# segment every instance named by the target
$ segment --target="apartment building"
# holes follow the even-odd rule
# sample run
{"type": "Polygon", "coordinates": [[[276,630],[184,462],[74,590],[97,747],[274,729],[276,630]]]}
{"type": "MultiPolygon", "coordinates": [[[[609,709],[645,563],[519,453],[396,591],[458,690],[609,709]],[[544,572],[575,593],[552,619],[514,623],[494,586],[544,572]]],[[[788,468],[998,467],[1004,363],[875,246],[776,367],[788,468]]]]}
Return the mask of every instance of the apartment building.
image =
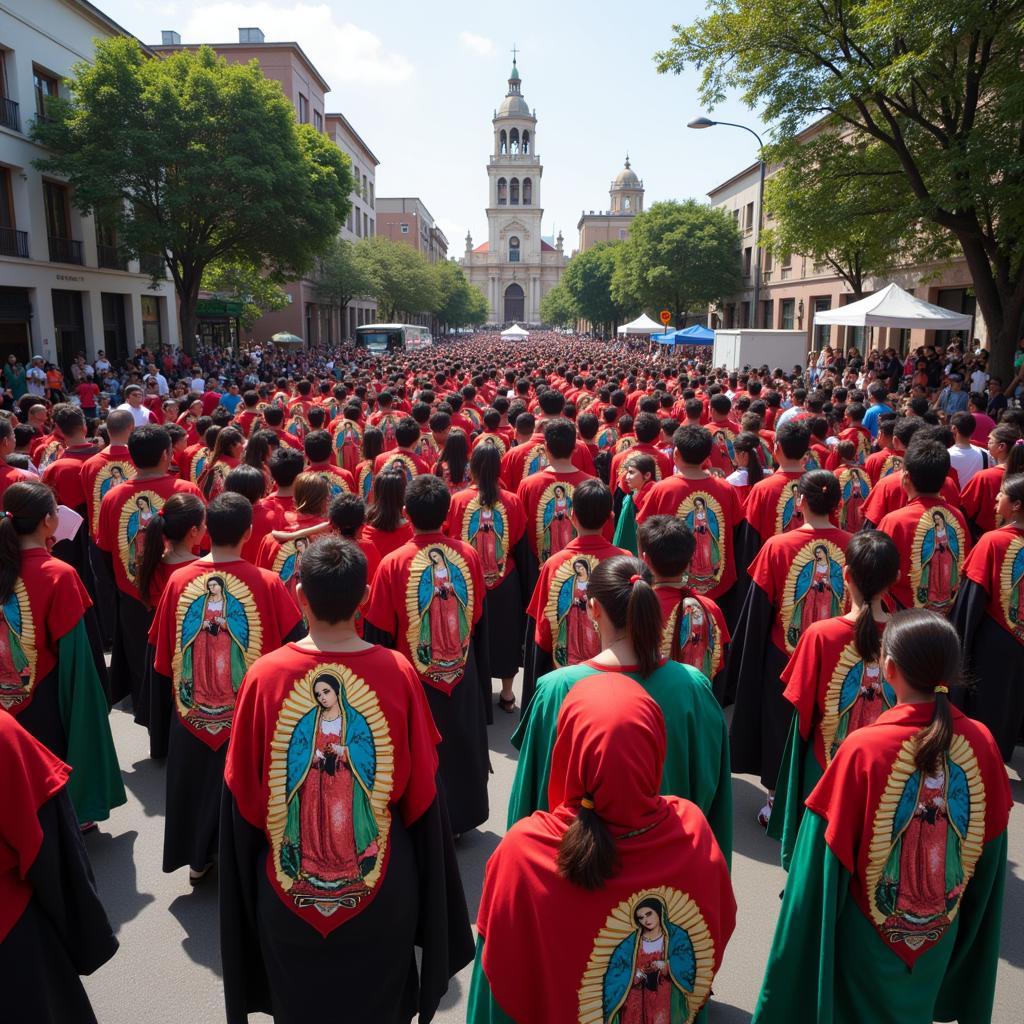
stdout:
{"type": "Polygon", "coordinates": [[[48,98],[65,94],[73,64],[93,58],[95,41],[128,33],[85,0],[18,0],[0,7],[0,361],[12,354],[23,361],[36,354],[67,369],[80,351],[93,360],[100,349],[112,360],[124,359],[140,345],[179,344],[175,298],[171,281],[165,279],[154,285],[148,268],[161,266],[158,256],[129,261],[120,253],[114,228],[76,211],[71,187],[57,175],[39,172],[32,164],[47,153],[29,137],[33,120],[45,117],[48,98]]]}
{"type": "Polygon", "coordinates": [[[421,199],[413,197],[382,197],[377,199],[377,233],[392,240],[409,245],[424,255],[433,263],[447,259],[448,240],[421,199]]]}

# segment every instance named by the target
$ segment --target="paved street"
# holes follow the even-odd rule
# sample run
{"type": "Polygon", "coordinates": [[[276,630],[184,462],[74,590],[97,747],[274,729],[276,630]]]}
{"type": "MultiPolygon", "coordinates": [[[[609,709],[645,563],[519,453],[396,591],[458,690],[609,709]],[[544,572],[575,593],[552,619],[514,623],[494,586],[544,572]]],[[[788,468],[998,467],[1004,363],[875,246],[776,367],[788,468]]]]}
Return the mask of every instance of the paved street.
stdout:
{"type": "MultiPolygon", "coordinates": [[[[100,1024],[208,1024],[224,1020],[216,909],[215,878],[192,892],[184,869],[170,876],[160,873],[164,767],[148,760],[146,735],[125,712],[115,711],[111,720],[130,801],[87,840],[100,891],[122,944],[118,955],[86,983],[100,1024]]],[[[745,1024],[750,1018],[771,939],[784,877],[777,863],[777,847],[761,833],[753,820],[762,795],[751,778],[733,777],[736,818],[733,875],[739,909],[738,925],[715,983],[711,1024],[745,1024]]],[[[1024,881],[1024,750],[1018,749],[1012,774],[1015,808],[1010,827],[1009,871],[994,1024],[1020,1024],[1024,1002],[1024,881]]],[[[493,776],[490,787],[492,815],[485,827],[463,838],[459,846],[459,860],[472,916],[475,912],[485,863],[504,830],[506,800],[514,773],[515,753],[508,740],[518,716],[498,714],[491,732],[493,776]]],[[[463,1023],[469,982],[469,969],[455,979],[436,1019],[443,1024],[463,1023]]]]}

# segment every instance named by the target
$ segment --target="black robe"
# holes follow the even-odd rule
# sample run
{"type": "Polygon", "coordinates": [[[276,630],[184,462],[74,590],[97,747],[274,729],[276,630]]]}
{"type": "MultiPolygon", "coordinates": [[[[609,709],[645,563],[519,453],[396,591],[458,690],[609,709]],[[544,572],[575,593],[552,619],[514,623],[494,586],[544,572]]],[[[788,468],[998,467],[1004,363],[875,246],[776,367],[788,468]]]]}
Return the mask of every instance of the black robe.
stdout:
{"type": "Polygon", "coordinates": [[[521,639],[523,628],[524,606],[522,602],[518,568],[512,568],[498,586],[487,592],[484,614],[487,620],[489,677],[501,679],[515,677],[522,662],[522,646],[521,639]]]}
{"type": "Polygon", "coordinates": [[[96,589],[95,601],[99,630],[103,648],[108,651],[112,648],[117,618],[117,587],[113,577],[110,556],[98,548],[91,536],[88,540],[89,556],[93,579],[96,589]]]}
{"type": "Polygon", "coordinates": [[[405,1024],[418,1013],[421,1024],[429,1024],[452,976],[473,959],[474,949],[466,905],[439,784],[438,797],[422,817],[406,830],[396,812],[391,821],[389,864],[374,899],[365,910],[324,937],[287,907],[266,877],[266,861],[269,851],[266,836],[243,818],[230,791],[224,786],[220,830],[220,927],[227,1024],[247,1024],[249,1012],[272,1012],[276,1024],[405,1024]],[[414,947],[422,948],[422,965],[417,969],[414,947]]]}
{"type": "MultiPolygon", "coordinates": [[[[463,678],[447,695],[429,684],[423,684],[429,707],[442,740],[438,747],[439,769],[439,789],[443,790],[453,833],[459,835],[484,823],[489,816],[488,783],[490,768],[487,726],[494,719],[487,654],[486,602],[485,609],[472,635],[463,678]]],[[[397,650],[395,637],[365,621],[364,640],[397,650]]]]}
{"type": "Polygon", "coordinates": [[[965,577],[961,583],[950,618],[961,637],[965,662],[966,689],[951,695],[969,717],[979,720],[992,732],[1004,760],[1009,763],[1024,730],[1024,647],[986,612],[990,597],[981,585],[965,577]]]}
{"type": "Polygon", "coordinates": [[[535,640],[536,632],[536,620],[527,614],[527,629],[525,647],[522,695],[520,703],[520,717],[524,718],[535,693],[537,681],[540,677],[554,670],[555,666],[552,654],[537,645],[535,640]]]}
{"type": "Polygon", "coordinates": [[[751,582],[730,644],[728,671],[727,697],[732,696],[736,704],[730,727],[730,739],[732,772],[739,774],[757,774],[766,788],[773,790],[776,784],[792,716],[792,707],[785,699],[781,675],[789,659],[770,639],[775,612],[768,597],[760,587],[751,582]]]}
{"type": "Polygon", "coordinates": [[[25,911],[0,945],[0,1019],[11,1024],[95,1024],[96,1019],[79,976],[91,974],[112,957],[119,947],[98,895],[76,816],[66,791],[62,789],[38,810],[43,836],[41,848],[26,876],[35,890],[25,911]]]}

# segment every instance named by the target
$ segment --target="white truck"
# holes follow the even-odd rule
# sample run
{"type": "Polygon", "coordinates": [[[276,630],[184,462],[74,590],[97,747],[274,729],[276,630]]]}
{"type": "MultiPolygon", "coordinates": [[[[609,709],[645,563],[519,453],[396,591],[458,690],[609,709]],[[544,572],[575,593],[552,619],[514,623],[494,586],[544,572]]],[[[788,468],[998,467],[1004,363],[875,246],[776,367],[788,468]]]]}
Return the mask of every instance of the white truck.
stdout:
{"type": "Polygon", "coordinates": [[[809,349],[806,331],[800,330],[786,330],[734,328],[716,330],[713,353],[713,365],[731,370],[742,370],[744,366],[755,367],[766,365],[771,369],[780,367],[788,373],[796,366],[804,367],[809,349]]]}

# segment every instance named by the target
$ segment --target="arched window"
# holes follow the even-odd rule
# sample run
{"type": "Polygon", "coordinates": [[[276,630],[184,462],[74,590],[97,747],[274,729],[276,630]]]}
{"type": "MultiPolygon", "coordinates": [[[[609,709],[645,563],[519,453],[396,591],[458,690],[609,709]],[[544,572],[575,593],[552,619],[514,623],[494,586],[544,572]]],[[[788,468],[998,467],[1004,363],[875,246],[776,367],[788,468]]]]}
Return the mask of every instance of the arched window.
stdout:
{"type": "Polygon", "coordinates": [[[524,178],[522,184],[522,205],[532,205],[532,178],[524,178]]]}
{"type": "Polygon", "coordinates": [[[497,201],[498,205],[506,205],[508,201],[507,192],[507,183],[506,178],[502,177],[497,180],[497,201]]]}
{"type": "Polygon", "coordinates": [[[628,197],[623,197],[623,210],[630,210],[631,206],[631,199],[628,197]]]}
{"type": "Polygon", "coordinates": [[[519,132],[517,128],[512,128],[509,134],[509,149],[510,153],[515,154],[519,153],[519,132]]]}
{"type": "Polygon", "coordinates": [[[520,241],[518,237],[514,236],[509,238],[508,245],[508,261],[511,263],[516,263],[520,261],[520,241]]]}
{"type": "Polygon", "coordinates": [[[507,136],[506,131],[502,128],[499,138],[499,153],[503,155],[507,153],[507,136]]]}
{"type": "Polygon", "coordinates": [[[530,153],[530,134],[528,130],[523,130],[522,137],[521,150],[524,155],[530,153]]]}
{"type": "Polygon", "coordinates": [[[510,181],[510,205],[518,205],[520,196],[519,185],[519,178],[512,178],[510,181]]]}

